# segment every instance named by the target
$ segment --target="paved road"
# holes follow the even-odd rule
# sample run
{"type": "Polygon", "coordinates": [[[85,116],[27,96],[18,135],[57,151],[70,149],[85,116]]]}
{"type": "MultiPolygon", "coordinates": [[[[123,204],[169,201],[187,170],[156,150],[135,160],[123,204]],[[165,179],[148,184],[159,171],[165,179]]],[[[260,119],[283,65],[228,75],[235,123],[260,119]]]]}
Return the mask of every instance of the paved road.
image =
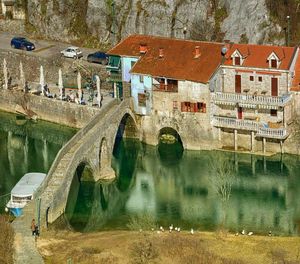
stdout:
{"type": "MultiPolygon", "coordinates": [[[[21,51],[29,54],[31,53],[35,53],[42,57],[48,58],[60,54],[60,51],[72,45],[67,43],[51,41],[43,40],[28,39],[35,44],[36,48],[34,51],[21,51]]],[[[0,32],[0,47],[1,49],[13,51],[14,49],[10,47],[10,42],[11,40],[15,35],[5,32],[0,32]]],[[[96,51],[95,49],[81,48],[81,49],[83,53],[83,60],[86,60],[87,55],[96,51]]],[[[74,60],[72,59],[67,59],[66,57],[66,60],[74,60]]]]}

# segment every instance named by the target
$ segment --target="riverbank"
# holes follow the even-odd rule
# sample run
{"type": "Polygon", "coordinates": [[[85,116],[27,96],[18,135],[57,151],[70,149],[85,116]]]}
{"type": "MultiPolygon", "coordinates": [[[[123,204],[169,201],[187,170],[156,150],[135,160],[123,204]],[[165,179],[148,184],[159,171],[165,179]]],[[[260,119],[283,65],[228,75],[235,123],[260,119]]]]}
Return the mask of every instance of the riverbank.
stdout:
{"type": "Polygon", "coordinates": [[[77,263],[111,263],[115,264],[136,263],[187,263],[208,264],[212,263],[216,264],[247,263],[263,264],[274,263],[300,263],[300,237],[251,236],[243,235],[236,236],[236,235],[223,232],[196,232],[192,235],[189,231],[165,233],[150,232],[113,231],[86,233],[80,233],[68,231],[47,231],[42,234],[38,241],[37,246],[46,263],[77,263]]]}

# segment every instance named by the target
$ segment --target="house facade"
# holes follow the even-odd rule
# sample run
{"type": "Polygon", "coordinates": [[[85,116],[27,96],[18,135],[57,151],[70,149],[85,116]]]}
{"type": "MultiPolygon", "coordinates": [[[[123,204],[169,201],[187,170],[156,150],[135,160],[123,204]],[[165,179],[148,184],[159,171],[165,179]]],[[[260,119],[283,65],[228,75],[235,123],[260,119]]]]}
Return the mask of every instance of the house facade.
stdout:
{"type": "Polygon", "coordinates": [[[290,127],[295,117],[295,107],[298,98],[292,88],[298,78],[297,71],[299,52],[298,48],[270,46],[217,43],[183,40],[141,35],[133,35],[125,39],[112,49],[108,54],[121,57],[122,81],[130,85],[130,93],[134,102],[134,110],[140,120],[141,140],[146,143],[154,145],[158,144],[161,131],[165,128],[170,128],[177,132],[181,139],[184,148],[196,150],[222,148],[236,150],[244,150],[256,152],[277,152],[284,151],[283,146],[289,146],[290,127]]]}
{"type": "Polygon", "coordinates": [[[218,78],[218,85],[211,85],[211,93],[213,112],[212,121],[212,125],[219,130],[219,140],[223,145],[232,146],[236,151],[240,148],[252,151],[260,151],[264,152],[269,151],[275,152],[282,151],[284,141],[288,138],[290,133],[289,124],[291,124],[294,118],[293,101],[293,93],[291,93],[291,89],[295,73],[295,66],[299,51],[298,48],[271,46],[234,44],[225,46],[223,62],[216,73],[216,78],[218,78]]]}

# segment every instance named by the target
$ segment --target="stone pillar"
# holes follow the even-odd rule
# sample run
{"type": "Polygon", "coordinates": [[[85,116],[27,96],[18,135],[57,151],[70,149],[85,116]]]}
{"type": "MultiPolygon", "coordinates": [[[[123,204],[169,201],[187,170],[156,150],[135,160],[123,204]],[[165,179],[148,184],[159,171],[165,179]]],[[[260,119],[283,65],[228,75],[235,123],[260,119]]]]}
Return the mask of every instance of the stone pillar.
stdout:
{"type": "Polygon", "coordinates": [[[254,131],[251,131],[251,152],[254,152],[254,131]]]}
{"type": "Polygon", "coordinates": [[[222,140],[221,133],[221,128],[218,128],[218,138],[220,142],[222,140]]]}
{"type": "Polygon", "coordinates": [[[267,169],[266,156],[263,156],[263,165],[264,173],[266,173],[267,169]]]}
{"type": "Polygon", "coordinates": [[[234,150],[236,151],[238,149],[237,138],[237,131],[235,128],[234,133],[234,150]]]}
{"type": "Polygon", "coordinates": [[[266,138],[263,138],[263,152],[265,155],[266,149],[266,138]]]}
{"type": "Polygon", "coordinates": [[[280,140],[280,150],[282,155],[284,153],[283,148],[283,142],[284,141],[280,140]]]}

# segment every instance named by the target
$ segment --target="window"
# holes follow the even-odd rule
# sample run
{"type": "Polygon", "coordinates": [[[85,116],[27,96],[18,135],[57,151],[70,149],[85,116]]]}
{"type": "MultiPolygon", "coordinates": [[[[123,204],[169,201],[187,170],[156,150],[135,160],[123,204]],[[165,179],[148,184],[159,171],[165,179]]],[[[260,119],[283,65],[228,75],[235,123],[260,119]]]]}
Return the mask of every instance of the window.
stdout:
{"type": "Polygon", "coordinates": [[[250,76],[250,81],[254,81],[254,76],[250,76]]]}
{"type": "Polygon", "coordinates": [[[241,65],[241,60],[239,56],[235,56],[237,57],[234,57],[234,64],[237,65],[241,65]]]}
{"type": "Polygon", "coordinates": [[[270,115],[273,116],[277,116],[277,110],[273,109],[270,110],[270,115]]]}
{"type": "Polygon", "coordinates": [[[135,61],[131,61],[131,67],[132,69],[135,64],[135,61]]]}
{"type": "Polygon", "coordinates": [[[139,79],[140,83],[143,83],[144,81],[144,76],[143,75],[139,75],[139,79]]]}
{"type": "Polygon", "coordinates": [[[142,107],[146,107],[146,95],[143,93],[139,93],[138,96],[138,106],[142,107]]]}
{"type": "Polygon", "coordinates": [[[277,68],[277,60],[275,59],[271,59],[271,68],[277,68]]]}
{"type": "MultiPolygon", "coordinates": [[[[206,113],[206,103],[200,102],[193,103],[189,102],[182,102],[181,105],[181,111],[184,112],[195,112],[206,113]]],[[[174,102],[173,104],[173,109],[174,107],[174,102]]]]}
{"type": "Polygon", "coordinates": [[[262,76],[259,76],[258,79],[259,82],[262,82],[262,76]]]}

